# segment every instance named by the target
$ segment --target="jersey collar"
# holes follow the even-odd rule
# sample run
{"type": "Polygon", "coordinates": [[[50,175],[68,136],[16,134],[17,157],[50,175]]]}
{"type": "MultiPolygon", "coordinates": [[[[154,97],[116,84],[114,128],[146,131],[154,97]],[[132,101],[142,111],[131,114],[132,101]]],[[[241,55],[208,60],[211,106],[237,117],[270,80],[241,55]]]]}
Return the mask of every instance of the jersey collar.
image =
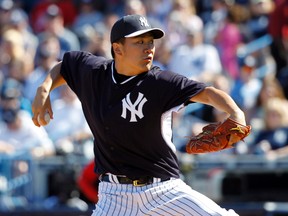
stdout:
{"type": "MultiPolygon", "coordinates": [[[[115,84],[118,84],[114,76],[114,62],[112,62],[111,69],[111,71],[112,79],[115,84]]],[[[132,76],[125,80],[119,83],[120,85],[121,83],[121,85],[126,83],[135,78],[137,75],[133,75],[135,76],[132,76]]]]}

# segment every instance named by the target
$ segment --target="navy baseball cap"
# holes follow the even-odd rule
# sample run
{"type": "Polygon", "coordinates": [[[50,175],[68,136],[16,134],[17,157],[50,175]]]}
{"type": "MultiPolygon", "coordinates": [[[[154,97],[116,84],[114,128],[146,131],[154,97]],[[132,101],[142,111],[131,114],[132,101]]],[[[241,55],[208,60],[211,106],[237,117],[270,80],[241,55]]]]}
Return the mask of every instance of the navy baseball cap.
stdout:
{"type": "Polygon", "coordinates": [[[125,38],[138,36],[148,32],[152,33],[154,37],[154,39],[158,39],[163,37],[165,34],[165,32],[159,28],[153,28],[145,17],[140,15],[127,15],[116,21],[116,22],[113,26],[111,32],[110,39],[111,43],[113,43],[122,38],[127,37],[125,38]]]}

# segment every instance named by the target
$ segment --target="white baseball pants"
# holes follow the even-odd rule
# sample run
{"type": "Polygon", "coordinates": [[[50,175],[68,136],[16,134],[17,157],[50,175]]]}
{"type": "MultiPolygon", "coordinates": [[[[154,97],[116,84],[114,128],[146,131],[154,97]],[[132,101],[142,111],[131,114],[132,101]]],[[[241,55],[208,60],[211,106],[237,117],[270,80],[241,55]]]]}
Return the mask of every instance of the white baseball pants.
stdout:
{"type": "Polygon", "coordinates": [[[227,211],[226,209],[222,208],[209,198],[194,190],[183,181],[180,179],[174,179],[144,186],[135,186],[128,184],[121,184],[106,182],[100,182],[98,196],[99,194],[99,200],[93,213],[92,216],[169,216],[235,216],[239,215],[232,210],[227,211]]]}

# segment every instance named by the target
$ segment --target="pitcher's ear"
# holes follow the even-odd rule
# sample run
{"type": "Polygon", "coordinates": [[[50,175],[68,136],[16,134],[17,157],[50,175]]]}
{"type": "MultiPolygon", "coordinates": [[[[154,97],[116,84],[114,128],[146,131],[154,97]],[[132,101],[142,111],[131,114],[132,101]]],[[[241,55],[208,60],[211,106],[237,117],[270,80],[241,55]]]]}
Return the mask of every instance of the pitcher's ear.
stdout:
{"type": "Polygon", "coordinates": [[[120,44],[116,43],[113,43],[112,46],[112,48],[115,54],[119,55],[123,54],[122,53],[121,49],[120,44]]]}

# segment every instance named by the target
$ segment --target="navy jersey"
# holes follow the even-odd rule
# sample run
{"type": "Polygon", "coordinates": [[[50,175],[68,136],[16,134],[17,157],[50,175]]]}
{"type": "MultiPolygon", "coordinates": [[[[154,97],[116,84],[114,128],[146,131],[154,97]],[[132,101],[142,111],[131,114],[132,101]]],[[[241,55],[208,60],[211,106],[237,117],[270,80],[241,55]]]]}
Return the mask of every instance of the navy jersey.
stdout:
{"type": "Polygon", "coordinates": [[[62,63],[61,73],[67,83],[77,95],[82,104],[84,114],[94,136],[94,147],[96,170],[97,174],[109,173],[131,177],[143,176],[166,177],[179,177],[179,169],[176,154],[176,149],[172,141],[172,112],[177,111],[182,107],[189,103],[189,99],[203,90],[206,86],[205,84],[190,80],[180,75],[167,71],[163,71],[156,67],[152,67],[150,71],[131,77],[120,83],[117,83],[113,74],[114,68],[114,61],[99,57],[86,52],[73,51],[65,53],[62,63]]]}

